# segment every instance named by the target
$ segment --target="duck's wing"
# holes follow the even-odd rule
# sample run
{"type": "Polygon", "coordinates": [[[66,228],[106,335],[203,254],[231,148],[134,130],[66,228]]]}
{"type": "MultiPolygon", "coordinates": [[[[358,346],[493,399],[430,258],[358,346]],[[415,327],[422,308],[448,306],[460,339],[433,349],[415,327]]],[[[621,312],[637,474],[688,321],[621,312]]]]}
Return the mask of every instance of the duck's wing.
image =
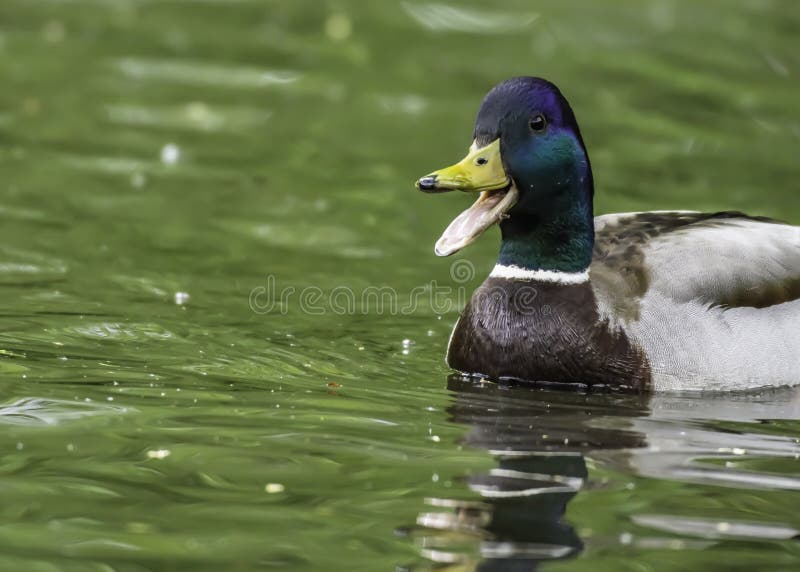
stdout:
{"type": "Polygon", "coordinates": [[[595,218],[595,248],[591,272],[604,286],[607,295],[618,300],[643,297],[650,293],[658,293],[676,302],[697,302],[711,306],[764,308],[800,298],[800,228],[767,218],[752,217],[736,212],[707,213],[677,211],[673,212],[645,212],[604,215],[595,218]]]}

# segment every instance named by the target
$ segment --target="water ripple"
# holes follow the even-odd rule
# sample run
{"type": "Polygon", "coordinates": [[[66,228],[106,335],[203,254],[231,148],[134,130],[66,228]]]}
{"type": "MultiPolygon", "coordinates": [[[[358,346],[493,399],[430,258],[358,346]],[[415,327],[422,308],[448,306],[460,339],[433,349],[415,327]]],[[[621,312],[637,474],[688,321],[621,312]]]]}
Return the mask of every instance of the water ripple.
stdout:
{"type": "Polygon", "coordinates": [[[497,34],[522,31],[528,27],[540,17],[536,13],[500,13],[495,10],[489,11],[459,8],[450,5],[437,3],[421,4],[402,2],[402,7],[410,16],[423,26],[431,30],[440,31],[453,31],[484,34],[497,34]]]}
{"type": "Polygon", "coordinates": [[[116,68],[124,75],[135,80],[151,80],[185,84],[210,85],[231,88],[260,88],[292,84],[301,78],[302,74],[296,71],[261,69],[176,60],[157,60],[134,58],[121,58],[116,63],[116,68]]]}
{"type": "Polygon", "coordinates": [[[93,416],[122,414],[129,412],[130,408],[108,404],[92,403],[32,397],[26,397],[5,405],[0,405],[0,424],[15,425],[56,425],[63,422],[93,416]]]}
{"type": "Polygon", "coordinates": [[[105,108],[110,122],[126,125],[206,131],[240,131],[263,126],[271,116],[270,112],[247,108],[213,108],[201,102],[193,102],[184,106],[162,107],[150,107],[131,105],[110,105],[105,108]]]}

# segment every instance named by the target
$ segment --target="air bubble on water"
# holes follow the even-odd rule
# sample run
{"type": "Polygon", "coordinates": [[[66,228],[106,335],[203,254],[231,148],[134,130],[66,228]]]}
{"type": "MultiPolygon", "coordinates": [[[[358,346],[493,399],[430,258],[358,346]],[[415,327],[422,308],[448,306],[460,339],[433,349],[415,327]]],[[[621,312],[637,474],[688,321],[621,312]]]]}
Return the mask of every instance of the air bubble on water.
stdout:
{"type": "Polygon", "coordinates": [[[174,296],[174,300],[175,304],[180,305],[185,305],[189,301],[190,297],[189,293],[185,292],[175,292],[174,296]]]}

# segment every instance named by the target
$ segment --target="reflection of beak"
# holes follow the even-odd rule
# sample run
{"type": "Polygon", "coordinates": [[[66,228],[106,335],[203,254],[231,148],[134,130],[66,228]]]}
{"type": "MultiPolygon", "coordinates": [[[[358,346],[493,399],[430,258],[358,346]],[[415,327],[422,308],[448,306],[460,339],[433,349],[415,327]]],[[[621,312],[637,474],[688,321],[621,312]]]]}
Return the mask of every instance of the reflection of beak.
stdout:
{"type": "Polygon", "coordinates": [[[501,189],[509,187],[510,181],[503,167],[500,152],[500,139],[496,140],[484,147],[476,150],[474,143],[468,155],[458,163],[449,167],[434,172],[418,180],[416,186],[420,191],[432,193],[456,190],[465,191],[485,191],[501,189]]]}
{"type": "Polygon", "coordinates": [[[501,220],[517,201],[519,193],[503,167],[500,152],[500,140],[498,139],[478,150],[474,143],[467,157],[453,166],[434,172],[418,180],[416,186],[424,192],[433,193],[456,190],[465,191],[480,191],[480,196],[474,204],[454,219],[437,242],[435,248],[436,255],[449,256],[471,243],[487,229],[501,220]]]}

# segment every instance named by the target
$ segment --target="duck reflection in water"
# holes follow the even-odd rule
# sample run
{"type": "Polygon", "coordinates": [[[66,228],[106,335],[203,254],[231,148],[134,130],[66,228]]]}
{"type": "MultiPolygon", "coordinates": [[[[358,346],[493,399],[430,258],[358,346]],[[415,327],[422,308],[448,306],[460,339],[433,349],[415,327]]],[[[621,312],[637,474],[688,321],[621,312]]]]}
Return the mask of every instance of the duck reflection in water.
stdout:
{"type": "MultiPolygon", "coordinates": [[[[755,491],[800,491],[800,478],[780,463],[763,470],[739,465],[743,455],[766,462],[800,458],[800,445],[790,436],[778,435],[768,429],[776,421],[800,418],[800,387],[784,388],[742,393],[646,395],[583,393],[498,385],[452,376],[447,379],[453,401],[448,410],[448,420],[468,427],[462,442],[469,447],[487,450],[498,465],[486,473],[465,477],[466,484],[473,494],[466,500],[455,498],[427,498],[429,508],[419,516],[413,533],[422,554],[438,571],[518,572],[536,570],[542,562],[576,557],[583,549],[583,541],[569,523],[568,503],[586,486],[588,472],[584,455],[603,465],[632,476],[717,487],[732,487],[755,491]]],[[[723,518],[697,513],[691,505],[684,507],[685,514],[659,514],[657,502],[628,513],[629,524],[640,527],[640,536],[618,541],[646,547],[672,547],[704,549],[716,543],[745,541],[775,543],[800,538],[800,530],[777,517],[774,522],[762,515],[754,522],[750,513],[728,514],[723,518]]]]}
{"type": "Polygon", "coordinates": [[[535,570],[540,562],[573,557],[584,549],[581,540],[564,516],[567,505],[585,485],[588,474],[583,452],[605,449],[627,449],[643,446],[641,433],[623,428],[600,428],[591,426],[593,409],[616,408],[616,416],[632,418],[647,415],[646,396],[594,395],[589,399],[573,392],[547,392],[478,382],[453,375],[448,378],[448,389],[454,393],[454,403],[448,408],[449,420],[470,426],[463,444],[490,451],[498,466],[487,473],[467,477],[467,487],[480,495],[481,501],[434,498],[426,499],[432,510],[417,516],[417,536],[423,556],[439,565],[440,570],[464,570],[517,572],[535,570]],[[465,545],[475,545],[476,535],[479,540],[479,556],[464,551],[465,545]]]}

